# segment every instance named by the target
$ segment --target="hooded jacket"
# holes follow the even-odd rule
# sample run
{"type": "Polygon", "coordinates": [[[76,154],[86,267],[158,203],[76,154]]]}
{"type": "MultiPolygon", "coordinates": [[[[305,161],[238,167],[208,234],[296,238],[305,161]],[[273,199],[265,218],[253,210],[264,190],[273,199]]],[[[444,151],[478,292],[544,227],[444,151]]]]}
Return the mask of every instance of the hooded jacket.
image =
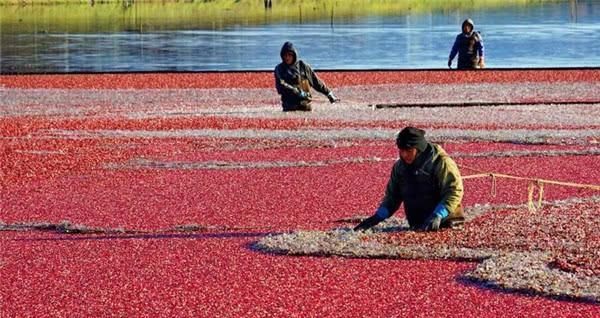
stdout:
{"type": "Polygon", "coordinates": [[[438,204],[443,204],[449,212],[449,219],[462,218],[462,211],[459,207],[462,199],[464,190],[461,176],[456,164],[439,145],[428,143],[426,149],[418,155],[412,164],[407,165],[400,159],[395,162],[386,189],[385,194],[380,204],[392,214],[396,212],[402,203],[410,226],[416,228],[421,227],[434,210],[438,204]]]}
{"type": "Polygon", "coordinates": [[[466,19],[462,24],[461,29],[466,25],[471,25],[471,32],[467,34],[463,32],[457,35],[448,59],[453,60],[458,53],[457,69],[466,69],[475,68],[480,58],[484,57],[484,50],[483,41],[480,33],[475,30],[474,22],[470,19],[466,19]]]}
{"type": "Polygon", "coordinates": [[[281,49],[280,54],[282,62],[276,66],[274,71],[275,81],[275,86],[278,92],[281,96],[282,105],[284,110],[295,110],[301,105],[310,104],[310,86],[321,93],[326,95],[330,93],[330,89],[323,83],[309,65],[298,58],[298,52],[291,42],[285,42],[281,49]],[[304,91],[309,94],[309,99],[304,99],[299,96],[303,81],[308,83],[309,87],[304,87],[304,91]],[[294,55],[294,59],[293,63],[289,65],[284,62],[284,55],[286,52],[290,52],[294,55]]]}

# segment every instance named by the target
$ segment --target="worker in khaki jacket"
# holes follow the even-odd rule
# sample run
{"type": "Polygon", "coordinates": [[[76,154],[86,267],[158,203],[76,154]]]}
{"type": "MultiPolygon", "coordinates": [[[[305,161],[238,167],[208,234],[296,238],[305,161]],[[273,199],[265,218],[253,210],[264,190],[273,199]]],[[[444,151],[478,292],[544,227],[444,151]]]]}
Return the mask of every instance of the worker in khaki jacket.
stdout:
{"type": "Polygon", "coordinates": [[[339,101],[333,93],[317,75],[310,66],[310,65],[299,59],[297,50],[291,42],[285,42],[281,49],[280,54],[282,62],[277,65],[274,71],[275,85],[277,91],[281,96],[283,111],[312,111],[311,103],[312,97],[311,92],[311,88],[327,96],[328,100],[332,103],[339,101]]]}
{"type": "Polygon", "coordinates": [[[379,205],[374,215],[362,221],[354,230],[367,230],[393,215],[403,202],[405,212],[410,228],[414,230],[436,231],[441,228],[455,226],[465,221],[461,204],[464,190],[462,180],[457,165],[439,145],[427,142],[424,136],[426,131],[412,127],[407,127],[398,133],[396,140],[400,158],[393,166],[384,196],[379,205]]]}

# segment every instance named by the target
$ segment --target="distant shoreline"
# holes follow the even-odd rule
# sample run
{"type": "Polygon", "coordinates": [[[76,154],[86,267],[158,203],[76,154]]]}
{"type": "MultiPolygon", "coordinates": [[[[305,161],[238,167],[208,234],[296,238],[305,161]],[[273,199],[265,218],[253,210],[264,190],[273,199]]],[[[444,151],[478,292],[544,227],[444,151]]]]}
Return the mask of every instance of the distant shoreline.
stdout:
{"type": "Polygon", "coordinates": [[[322,0],[271,0],[271,6],[265,6],[262,0],[216,0],[207,2],[191,0],[175,1],[169,0],[165,1],[59,0],[0,0],[0,25],[2,33],[59,32],[77,32],[81,33],[127,31],[145,32],[156,30],[222,29],[233,25],[261,25],[285,22],[302,23],[313,21],[347,22],[356,19],[369,16],[388,17],[407,15],[424,14],[435,12],[463,12],[473,10],[491,10],[509,7],[530,7],[552,3],[565,2],[554,0],[549,1],[535,0],[482,0],[478,1],[452,0],[408,0],[404,1],[322,0]]]}

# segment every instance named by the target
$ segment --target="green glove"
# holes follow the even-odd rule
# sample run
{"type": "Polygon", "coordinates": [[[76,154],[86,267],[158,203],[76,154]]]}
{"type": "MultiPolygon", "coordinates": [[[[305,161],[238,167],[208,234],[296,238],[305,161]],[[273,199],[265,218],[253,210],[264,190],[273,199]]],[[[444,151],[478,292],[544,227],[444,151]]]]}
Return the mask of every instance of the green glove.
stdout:
{"type": "Polygon", "coordinates": [[[442,219],[439,215],[435,214],[431,217],[428,223],[426,222],[425,226],[425,230],[428,231],[435,231],[439,230],[441,223],[442,219]]]}

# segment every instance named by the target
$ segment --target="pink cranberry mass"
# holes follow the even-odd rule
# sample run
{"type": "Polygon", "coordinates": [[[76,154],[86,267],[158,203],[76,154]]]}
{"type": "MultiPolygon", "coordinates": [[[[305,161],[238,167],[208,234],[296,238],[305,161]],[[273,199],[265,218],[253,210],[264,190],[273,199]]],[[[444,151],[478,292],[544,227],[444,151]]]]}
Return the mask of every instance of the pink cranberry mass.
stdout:
{"type": "MultiPolygon", "coordinates": [[[[442,144],[459,165],[463,176],[489,172],[599,186],[600,182],[600,70],[528,70],[353,72],[324,72],[319,74],[342,101],[332,105],[316,93],[313,113],[281,113],[271,73],[107,74],[0,76],[0,278],[0,317],[124,316],[129,317],[412,317],[462,316],[598,317],[598,303],[549,297],[532,292],[493,288],[462,277],[478,264],[459,260],[353,258],[285,255],[257,250],[254,244],[266,236],[303,230],[325,231],[349,225],[339,221],[374,213],[397,154],[393,140],[394,132],[409,124],[426,129],[429,140],[442,144]],[[516,105],[444,107],[460,101],[516,105]],[[58,226],[67,222],[81,226],[77,231],[58,226]],[[420,102],[438,107],[409,107],[420,102]],[[395,107],[374,109],[373,103],[395,107]]],[[[599,234],[600,209],[597,190],[547,184],[542,197],[547,204],[531,214],[518,206],[528,201],[528,182],[498,178],[493,192],[491,178],[465,180],[464,206],[480,204],[513,205],[473,219],[465,229],[435,233],[389,232],[372,239],[389,244],[504,249],[514,251],[551,250],[553,257],[548,267],[593,280],[600,279],[599,234]]]]}

